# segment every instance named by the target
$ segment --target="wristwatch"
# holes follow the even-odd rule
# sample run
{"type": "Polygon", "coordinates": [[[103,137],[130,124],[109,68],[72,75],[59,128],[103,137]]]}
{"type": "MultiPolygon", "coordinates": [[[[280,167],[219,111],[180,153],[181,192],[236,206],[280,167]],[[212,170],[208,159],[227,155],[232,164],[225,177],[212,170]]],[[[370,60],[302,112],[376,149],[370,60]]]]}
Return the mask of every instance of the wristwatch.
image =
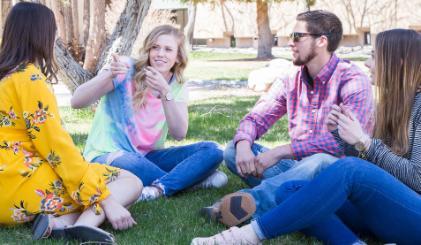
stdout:
{"type": "Polygon", "coordinates": [[[360,142],[357,142],[354,146],[354,147],[358,152],[362,152],[365,151],[365,146],[364,142],[358,141],[360,142]]]}
{"type": "Polygon", "coordinates": [[[165,94],[165,100],[168,101],[172,101],[174,99],[172,93],[171,92],[167,92],[169,93],[165,94]]]}
{"type": "Polygon", "coordinates": [[[361,136],[360,138],[354,146],[355,149],[359,152],[363,152],[367,150],[366,148],[366,144],[369,139],[370,138],[366,135],[361,136]]]}

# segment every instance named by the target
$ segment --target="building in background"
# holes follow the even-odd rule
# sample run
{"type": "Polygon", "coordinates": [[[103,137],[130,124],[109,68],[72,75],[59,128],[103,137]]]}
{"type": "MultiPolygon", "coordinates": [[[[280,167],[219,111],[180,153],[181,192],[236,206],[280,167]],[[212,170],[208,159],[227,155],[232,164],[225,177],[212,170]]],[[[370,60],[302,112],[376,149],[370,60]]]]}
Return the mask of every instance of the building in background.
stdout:
{"type": "MultiPolygon", "coordinates": [[[[421,0],[415,0],[400,1],[395,0],[317,0],[315,6],[311,6],[311,10],[321,9],[333,12],[341,19],[344,29],[344,35],[341,45],[346,46],[355,46],[370,45],[374,39],[376,34],[382,31],[393,28],[410,28],[421,32],[421,0]]],[[[194,29],[193,43],[197,45],[204,45],[223,48],[234,47],[244,48],[257,47],[256,7],[254,2],[228,1],[222,0],[209,3],[201,3],[197,5],[196,19],[194,29]]],[[[286,46],[288,42],[288,35],[292,30],[297,14],[306,10],[305,1],[286,1],[278,3],[272,2],[269,9],[270,26],[276,46],[286,46]]],[[[188,4],[183,4],[176,0],[152,0],[151,12],[168,11],[172,12],[174,17],[173,22],[182,28],[186,25],[188,17],[188,4]]]]}

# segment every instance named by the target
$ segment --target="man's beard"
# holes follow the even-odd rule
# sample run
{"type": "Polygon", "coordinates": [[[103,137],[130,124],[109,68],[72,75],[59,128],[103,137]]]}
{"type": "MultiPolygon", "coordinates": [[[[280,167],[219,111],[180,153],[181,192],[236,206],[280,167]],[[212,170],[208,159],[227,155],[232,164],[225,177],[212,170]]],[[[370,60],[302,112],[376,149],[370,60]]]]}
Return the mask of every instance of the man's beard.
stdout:
{"type": "Polygon", "coordinates": [[[311,50],[311,51],[307,56],[302,59],[301,60],[298,56],[296,60],[293,60],[293,64],[297,66],[307,65],[306,64],[308,63],[317,55],[315,51],[314,46],[311,50]]]}

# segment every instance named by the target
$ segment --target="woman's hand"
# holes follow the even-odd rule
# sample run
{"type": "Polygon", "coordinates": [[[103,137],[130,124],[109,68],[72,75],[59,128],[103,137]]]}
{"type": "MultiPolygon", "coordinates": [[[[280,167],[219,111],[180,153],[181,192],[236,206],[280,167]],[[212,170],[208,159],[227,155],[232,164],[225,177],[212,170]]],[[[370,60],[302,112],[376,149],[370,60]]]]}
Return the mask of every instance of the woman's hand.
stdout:
{"type": "Polygon", "coordinates": [[[166,95],[169,92],[170,88],[168,82],[163,76],[163,75],[154,68],[151,66],[147,66],[145,69],[145,76],[146,74],[145,80],[146,84],[152,89],[158,92],[161,96],[162,97],[166,95]]]}
{"type": "Polygon", "coordinates": [[[110,196],[109,197],[102,201],[101,204],[104,210],[105,214],[106,217],[111,224],[115,230],[124,230],[129,228],[137,224],[133,218],[128,210],[116,201],[110,196]]]}
{"type": "Polygon", "coordinates": [[[129,69],[130,65],[122,60],[120,56],[116,54],[112,54],[112,60],[109,66],[110,67],[106,67],[102,70],[110,70],[112,74],[113,77],[123,74],[123,75],[127,73],[129,69]]]}
{"type": "Polygon", "coordinates": [[[341,113],[338,114],[338,132],[340,137],[346,142],[351,145],[355,145],[356,143],[360,142],[368,137],[369,137],[363,130],[360,123],[354,114],[348,109],[341,105],[341,113]]]}

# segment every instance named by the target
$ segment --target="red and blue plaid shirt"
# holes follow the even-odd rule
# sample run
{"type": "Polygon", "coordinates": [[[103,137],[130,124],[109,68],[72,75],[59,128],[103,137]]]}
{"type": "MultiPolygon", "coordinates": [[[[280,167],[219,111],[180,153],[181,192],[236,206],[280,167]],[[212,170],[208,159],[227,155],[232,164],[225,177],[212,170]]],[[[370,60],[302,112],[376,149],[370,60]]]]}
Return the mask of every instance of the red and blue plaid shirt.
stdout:
{"type": "Polygon", "coordinates": [[[328,63],[324,66],[311,83],[311,79],[307,72],[307,68],[303,66],[295,71],[292,76],[277,80],[272,86],[268,93],[262,96],[251,111],[241,121],[234,138],[234,143],[243,140],[248,140],[252,145],[255,140],[260,138],[274,123],[287,113],[289,124],[289,133],[291,140],[291,145],[294,157],[298,160],[310,155],[323,152],[342,157],[343,151],[327,128],[326,120],[332,105],[342,103],[354,113],[367,133],[371,134],[374,123],[374,105],[371,84],[367,76],[354,64],[338,58],[334,53],[328,63]]]}

